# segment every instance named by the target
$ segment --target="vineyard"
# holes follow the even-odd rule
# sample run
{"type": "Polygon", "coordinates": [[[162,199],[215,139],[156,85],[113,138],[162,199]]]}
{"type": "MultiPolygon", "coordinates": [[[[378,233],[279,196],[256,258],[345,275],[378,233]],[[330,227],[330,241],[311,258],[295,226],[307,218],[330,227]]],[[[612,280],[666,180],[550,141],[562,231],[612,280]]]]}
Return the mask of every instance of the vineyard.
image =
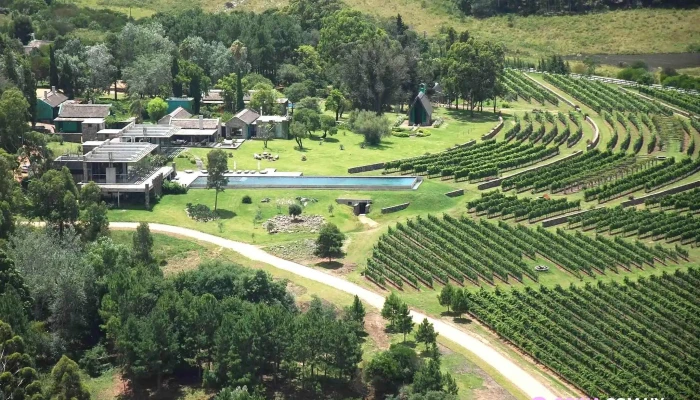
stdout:
{"type": "Polygon", "coordinates": [[[435,282],[443,284],[452,281],[463,284],[467,281],[478,284],[482,281],[493,285],[498,280],[507,283],[513,278],[521,282],[525,276],[537,282],[537,273],[523,261],[523,255],[533,260],[540,256],[575,276],[602,274],[606,271],[616,272],[655,265],[655,261],[677,260],[677,252],[658,247],[651,248],[639,242],[632,243],[618,238],[612,240],[600,236],[592,238],[578,232],[572,235],[561,229],[554,233],[541,227],[533,229],[520,225],[514,226],[501,221],[497,225],[483,220],[477,222],[467,217],[455,218],[445,215],[442,219],[430,215],[426,218],[418,217],[403,224],[399,223],[380,239],[367,263],[366,276],[382,285],[388,282],[401,289],[405,283],[417,289],[422,285],[433,287],[435,282]]]}
{"type": "Polygon", "coordinates": [[[610,179],[615,179],[626,173],[630,173],[646,168],[655,161],[649,160],[639,162],[634,156],[622,153],[602,152],[598,150],[593,150],[542,170],[528,172],[504,179],[501,186],[504,191],[509,191],[515,189],[518,193],[529,189],[536,193],[548,190],[553,193],[568,191],[576,191],[591,186],[597,185],[610,179]]]}
{"type": "Polygon", "coordinates": [[[580,210],[580,200],[570,202],[565,199],[553,200],[545,198],[532,199],[528,198],[519,198],[515,196],[507,196],[497,191],[483,193],[480,199],[472,201],[467,203],[467,207],[470,213],[475,213],[477,216],[484,215],[489,218],[500,217],[505,220],[506,219],[514,218],[516,222],[527,220],[532,223],[548,218],[574,211],[580,210]]]}
{"type": "Polygon", "coordinates": [[[502,141],[488,140],[474,145],[461,147],[432,155],[426,155],[409,159],[386,162],[385,167],[385,173],[396,172],[422,174],[432,177],[453,178],[457,181],[464,180],[475,182],[497,177],[503,172],[531,165],[559,154],[559,148],[533,144],[529,143],[525,144],[517,142],[509,143],[502,141]]]}
{"type": "Polygon", "coordinates": [[[669,158],[642,171],[635,172],[624,177],[624,179],[618,179],[611,183],[585,190],[584,195],[586,201],[591,201],[596,199],[601,203],[615,199],[642,189],[648,192],[655,190],[684,178],[700,170],[700,159],[693,161],[689,158],[685,158],[676,163],[674,158],[669,158]]]}
{"type": "Polygon", "coordinates": [[[602,111],[639,112],[647,114],[660,114],[670,116],[673,114],[671,110],[659,103],[648,101],[642,98],[613,87],[601,82],[597,81],[573,78],[565,75],[544,74],[543,79],[566,93],[579,100],[600,114],[602,111]]]}
{"type": "Polygon", "coordinates": [[[587,284],[582,287],[573,285],[566,290],[561,287],[503,291],[480,291],[468,294],[471,314],[540,362],[552,369],[582,390],[587,396],[602,398],[616,397],[623,393],[641,397],[663,397],[671,399],[691,399],[700,393],[700,271],[693,269],[686,271],[640,279],[636,282],[587,284]]]}
{"type": "Polygon", "coordinates": [[[689,211],[694,214],[700,210],[700,189],[694,189],[694,190],[669,196],[653,198],[645,201],[646,208],[652,208],[659,207],[663,210],[667,210],[672,209],[678,211],[689,211]]]}
{"type": "Polygon", "coordinates": [[[664,102],[688,111],[695,114],[700,114],[700,96],[685,93],[674,90],[665,90],[657,89],[640,85],[637,88],[639,92],[651,97],[656,98],[664,102]]]}
{"type": "Polygon", "coordinates": [[[544,89],[525,76],[525,74],[516,70],[506,69],[502,77],[504,87],[506,91],[514,94],[530,102],[534,100],[544,106],[546,101],[557,106],[559,103],[558,98],[548,90],[544,89]]]}
{"type": "Polygon", "coordinates": [[[614,235],[630,236],[635,235],[640,239],[664,240],[668,243],[679,242],[683,244],[691,244],[696,245],[700,243],[700,219],[692,216],[674,212],[653,212],[649,210],[624,209],[620,207],[614,208],[602,208],[588,211],[568,219],[569,228],[579,228],[585,231],[595,229],[597,233],[608,233],[614,235]]]}

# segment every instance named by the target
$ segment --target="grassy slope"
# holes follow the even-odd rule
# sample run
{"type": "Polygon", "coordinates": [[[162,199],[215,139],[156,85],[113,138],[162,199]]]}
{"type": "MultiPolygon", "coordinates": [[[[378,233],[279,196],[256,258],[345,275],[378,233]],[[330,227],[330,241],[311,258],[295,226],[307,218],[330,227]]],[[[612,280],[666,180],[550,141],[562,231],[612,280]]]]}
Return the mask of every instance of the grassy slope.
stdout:
{"type": "MultiPolygon", "coordinates": [[[[467,30],[479,37],[503,43],[509,50],[510,54],[525,57],[537,57],[550,54],[594,54],[598,53],[619,54],[685,52],[689,45],[700,43],[700,29],[697,23],[700,18],[700,9],[690,10],[629,10],[586,15],[549,17],[533,16],[528,17],[502,16],[484,19],[462,17],[449,6],[450,2],[446,0],[432,1],[398,0],[345,0],[349,6],[360,11],[383,18],[395,17],[399,12],[405,22],[418,32],[436,33],[442,25],[450,25],[459,30],[467,30]]],[[[226,0],[180,2],[176,0],[144,0],[135,5],[129,0],[74,0],[75,4],[96,8],[107,8],[140,18],[165,10],[175,10],[198,6],[209,11],[222,11],[226,0]]],[[[267,9],[285,7],[287,0],[247,0],[235,8],[260,12],[267,9]]]]}

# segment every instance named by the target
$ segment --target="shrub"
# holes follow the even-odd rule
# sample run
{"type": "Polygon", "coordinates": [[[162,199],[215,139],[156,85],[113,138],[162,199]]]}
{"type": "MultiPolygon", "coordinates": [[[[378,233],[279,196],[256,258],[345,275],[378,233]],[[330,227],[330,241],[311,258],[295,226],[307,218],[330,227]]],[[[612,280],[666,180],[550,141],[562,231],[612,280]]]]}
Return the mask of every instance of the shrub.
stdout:
{"type": "Polygon", "coordinates": [[[242,198],[242,203],[245,204],[252,204],[252,200],[250,196],[248,195],[244,195],[242,198]]]}
{"type": "Polygon", "coordinates": [[[505,102],[501,103],[501,108],[510,108],[510,104],[508,102],[505,102]]]}
{"type": "Polygon", "coordinates": [[[401,137],[403,138],[410,137],[410,134],[407,132],[397,131],[399,132],[392,132],[392,136],[397,137],[401,137]]]}
{"type": "Polygon", "coordinates": [[[87,350],[79,361],[79,366],[83,369],[92,377],[97,377],[110,368],[109,357],[104,346],[101,343],[91,349],[87,350]]]}
{"type": "Polygon", "coordinates": [[[201,204],[197,204],[187,203],[186,208],[188,215],[193,219],[197,221],[204,222],[210,221],[218,218],[217,214],[211,210],[208,206],[201,204]]]}
{"type": "Polygon", "coordinates": [[[188,188],[176,182],[165,180],[162,186],[162,191],[163,195],[173,194],[174,195],[183,194],[187,194],[188,188]]]}
{"type": "Polygon", "coordinates": [[[302,209],[300,205],[296,204],[290,204],[288,209],[289,215],[296,219],[297,216],[301,215],[302,211],[302,209]]]}

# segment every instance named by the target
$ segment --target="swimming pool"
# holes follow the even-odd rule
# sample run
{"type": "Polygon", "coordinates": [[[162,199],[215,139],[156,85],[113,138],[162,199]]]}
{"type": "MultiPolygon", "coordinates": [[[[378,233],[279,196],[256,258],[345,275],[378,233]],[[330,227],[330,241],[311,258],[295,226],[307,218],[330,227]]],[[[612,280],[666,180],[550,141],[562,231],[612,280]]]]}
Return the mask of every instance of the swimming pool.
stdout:
{"type": "MultiPolygon", "coordinates": [[[[423,180],[416,177],[334,177],[308,176],[257,176],[229,176],[227,188],[287,188],[310,189],[349,189],[372,190],[409,190],[416,189],[423,180]]],[[[189,187],[194,188],[206,188],[207,176],[200,176],[193,181],[189,187]]]]}

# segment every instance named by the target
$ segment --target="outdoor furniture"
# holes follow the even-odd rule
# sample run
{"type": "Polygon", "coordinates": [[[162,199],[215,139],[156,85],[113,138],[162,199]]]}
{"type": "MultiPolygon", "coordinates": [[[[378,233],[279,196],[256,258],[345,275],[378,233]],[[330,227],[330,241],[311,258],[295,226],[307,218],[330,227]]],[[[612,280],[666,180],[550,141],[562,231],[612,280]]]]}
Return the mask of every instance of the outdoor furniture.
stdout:
{"type": "Polygon", "coordinates": [[[273,158],[274,161],[277,161],[279,159],[279,155],[275,155],[273,158]]]}
{"type": "Polygon", "coordinates": [[[208,171],[206,170],[201,170],[201,173],[204,174],[208,174],[208,171]]]}
{"type": "Polygon", "coordinates": [[[185,173],[190,174],[194,172],[192,171],[194,170],[188,169],[184,171],[185,173]]]}

